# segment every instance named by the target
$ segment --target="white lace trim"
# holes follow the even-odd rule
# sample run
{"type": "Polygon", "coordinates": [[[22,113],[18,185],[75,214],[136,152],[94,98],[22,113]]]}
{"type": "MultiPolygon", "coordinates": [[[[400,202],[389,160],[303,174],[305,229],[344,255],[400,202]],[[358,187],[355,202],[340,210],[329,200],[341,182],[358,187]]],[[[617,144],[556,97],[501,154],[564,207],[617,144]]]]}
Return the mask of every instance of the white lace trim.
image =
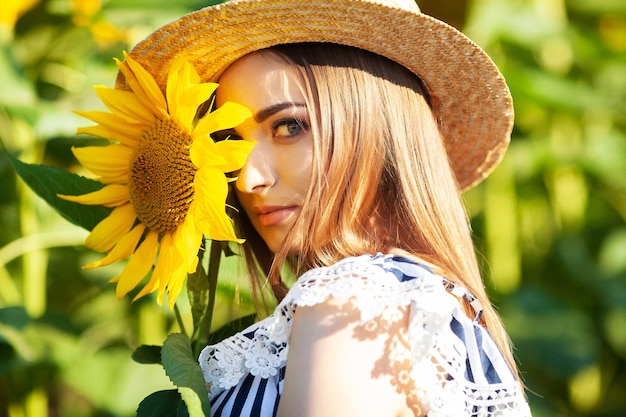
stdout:
{"type": "MultiPolygon", "coordinates": [[[[330,298],[351,299],[361,313],[361,324],[368,326],[372,320],[394,322],[400,313],[399,307],[409,307],[410,315],[409,330],[410,358],[395,358],[399,361],[410,360],[412,364],[411,378],[417,390],[414,394],[429,417],[475,416],[480,417],[531,416],[518,383],[510,372],[499,373],[502,384],[476,384],[464,378],[466,350],[463,344],[450,329],[451,316],[472,326],[472,322],[463,313],[457,300],[446,291],[443,278],[418,265],[412,265],[409,275],[417,277],[401,283],[391,271],[383,272],[385,262],[367,255],[358,258],[349,258],[330,267],[314,269],[303,275],[292,288],[273,314],[242,332],[202,351],[199,361],[209,388],[209,397],[213,400],[220,392],[235,386],[247,373],[264,378],[275,377],[286,363],[291,322],[296,306],[312,306],[323,302],[330,298]]],[[[463,289],[457,287],[453,293],[462,295],[463,289]]]]}

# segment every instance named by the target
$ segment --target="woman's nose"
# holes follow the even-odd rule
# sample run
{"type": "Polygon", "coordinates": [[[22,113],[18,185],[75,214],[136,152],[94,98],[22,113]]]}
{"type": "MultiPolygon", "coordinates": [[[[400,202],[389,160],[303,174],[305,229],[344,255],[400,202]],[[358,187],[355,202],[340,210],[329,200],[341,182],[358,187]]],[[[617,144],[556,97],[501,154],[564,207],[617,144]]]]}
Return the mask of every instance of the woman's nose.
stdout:
{"type": "Polygon", "coordinates": [[[272,168],[272,159],[271,150],[262,142],[257,142],[249,155],[245,165],[240,171],[235,184],[238,190],[245,193],[258,193],[272,186],[276,180],[275,174],[272,168]]]}

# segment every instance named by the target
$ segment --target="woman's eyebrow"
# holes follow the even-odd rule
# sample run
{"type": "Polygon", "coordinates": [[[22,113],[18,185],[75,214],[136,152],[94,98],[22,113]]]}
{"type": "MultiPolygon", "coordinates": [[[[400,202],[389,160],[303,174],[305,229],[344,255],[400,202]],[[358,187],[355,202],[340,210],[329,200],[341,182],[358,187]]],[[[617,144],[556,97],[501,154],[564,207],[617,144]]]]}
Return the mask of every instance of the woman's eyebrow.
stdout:
{"type": "Polygon", "coordinates": [[[270,106],[259,111],[254,115],[254,119],[259,123],[263,122],[274,114],[285,109],[293,107],[306,107],[305,103],[283,102],[282,103],[278,103],[270,106]]]}

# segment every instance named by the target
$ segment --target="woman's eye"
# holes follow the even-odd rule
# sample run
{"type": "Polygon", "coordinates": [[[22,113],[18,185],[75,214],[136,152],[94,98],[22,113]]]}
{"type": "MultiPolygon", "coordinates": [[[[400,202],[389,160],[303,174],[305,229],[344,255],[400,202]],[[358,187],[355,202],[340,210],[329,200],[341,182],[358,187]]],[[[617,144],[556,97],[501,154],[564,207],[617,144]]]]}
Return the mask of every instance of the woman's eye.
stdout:
{"type": "Polygon", "coordinates": [[[289,137],[297,135],[306,130],[306,126],[303,126],[303,122],[293,119],[284,120],[277,122],[274,126],[274,136],[279,137],[289,137]]]}

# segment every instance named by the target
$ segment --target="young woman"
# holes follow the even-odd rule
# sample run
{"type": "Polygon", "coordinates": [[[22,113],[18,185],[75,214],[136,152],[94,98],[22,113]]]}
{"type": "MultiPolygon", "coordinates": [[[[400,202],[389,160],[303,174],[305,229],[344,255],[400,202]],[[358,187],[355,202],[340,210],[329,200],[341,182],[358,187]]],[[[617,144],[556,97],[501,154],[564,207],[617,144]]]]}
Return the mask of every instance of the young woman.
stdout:
{"type": "Polygon", "coordinates": [[[512,105],[506,84],[489,58],[469,39],[444,23],[423,14],[411,3],[334,0],[322,3],[315,0],[260,0],[231,2],[198,11],[158,30],[129,54],[146,68],[163,87],[167,70],[177,59],[190,59],[205,79],[219,81],[215,105],[232,102],[245,105],[253,116],[235,128],[217,133],[213,139],[239,139],[256,143],[244,167],[236,175],[233,194],[239,212],[237,223],[249,271],[258,290],[268,281],[280,303],[273,314],[240,333],[204,350],[200,358],[215,416],[530,416],[505,330],[485,294],[460,193],[483,179],[498,164],[508,143],[512,122],[512,105]],[[281,281],[281,273],[287,265],[300,277],[289,290],[281,281]]]}

